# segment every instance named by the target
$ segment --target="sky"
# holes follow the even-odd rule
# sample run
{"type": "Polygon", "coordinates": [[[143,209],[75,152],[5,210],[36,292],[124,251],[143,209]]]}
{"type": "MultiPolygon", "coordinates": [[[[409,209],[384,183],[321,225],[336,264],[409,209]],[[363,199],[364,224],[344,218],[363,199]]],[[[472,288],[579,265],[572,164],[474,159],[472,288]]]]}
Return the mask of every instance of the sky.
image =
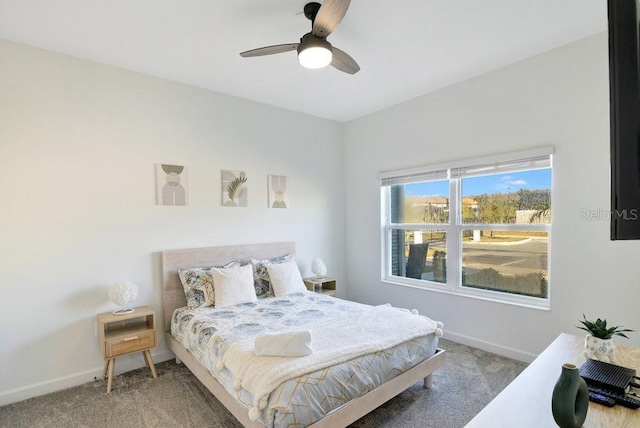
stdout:
{"type": "MultiPolygon", "coordinates": [[[[551,188],[551,168],[535,170],[480,176],[476,177],[464,178],[462,184],[462,197],[479,195],[484,193],[488,194],[499,193],[509,193],[516,192],[521,189],[536,190],[551,188]]],[[[416,183],[408,184],[405,188],[405,194],[408,196],[412,195],[423,196],[444,196],[448,197],[449,192],[448,188],[449,184],[448,179],[443,181],[416,183]]]]}

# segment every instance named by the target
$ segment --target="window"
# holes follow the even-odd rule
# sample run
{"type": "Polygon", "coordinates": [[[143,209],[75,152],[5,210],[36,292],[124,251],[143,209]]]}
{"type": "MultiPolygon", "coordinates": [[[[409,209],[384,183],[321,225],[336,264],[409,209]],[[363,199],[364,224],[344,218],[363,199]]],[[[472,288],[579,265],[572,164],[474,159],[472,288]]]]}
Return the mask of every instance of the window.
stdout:
{"type": "Polygon", "coordinates": [[[383,212],[383,228],[382,235],[385,262],[382,271],[383,281],[536,307],[549,307],[549,273],[548,260],[551,225],[551,146],[538,149],[448,164],[380,174],[383,212]]]}

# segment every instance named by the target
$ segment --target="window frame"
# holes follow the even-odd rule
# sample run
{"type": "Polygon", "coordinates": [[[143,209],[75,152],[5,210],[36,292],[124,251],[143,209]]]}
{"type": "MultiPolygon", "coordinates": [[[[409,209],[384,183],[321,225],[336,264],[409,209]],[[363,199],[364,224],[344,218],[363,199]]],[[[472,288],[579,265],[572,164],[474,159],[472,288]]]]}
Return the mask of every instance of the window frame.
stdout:
{"type": "Polygon", "coordinates": [[[462,200],[462,180],[469,177],[489,174],[482,172],[470,175],[464,175],[465,170],[494,168],[494,174],[550,168],[552,173],[551,196],[553,208],[553,146],[545,146],[532,149],[456,161],[415,168],[383,172],[379,174],[381,202],[381,244],[382,248],[381,281],[385,283],[410,287],[484,300],[544,310],[550,310],[551,294],[551,247],[552,223],[504,224],[475,224],[462,222],[460,204],[462,200]],[[547,232],[547,297],[543,298],[462,286],[462,231],[477,228],[485,230],[518,230],[547,232]],[[393,230],[431,230],[446,232],[447,270],[446,283],[392,275],[392,261],[391,238],[393,230]],[[442,177],[442,171],[446,171],[449,182],[449,223],[391,223],[391,185],[416,182],[425,177],[442,177]],[[508,167],[521,163],[523,167],[508,167]],[[545,166],[543,159],[548,159],[545,166]]]}

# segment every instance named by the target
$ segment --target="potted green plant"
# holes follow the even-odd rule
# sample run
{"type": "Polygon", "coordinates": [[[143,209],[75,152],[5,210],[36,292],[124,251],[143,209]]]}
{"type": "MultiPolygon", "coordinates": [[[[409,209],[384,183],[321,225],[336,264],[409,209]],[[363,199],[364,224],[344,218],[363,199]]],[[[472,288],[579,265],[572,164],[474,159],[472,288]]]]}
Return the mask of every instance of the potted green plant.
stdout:
{"type": "Polygon", "coordinates": [[[622,328],[622,326],[608,326],[606,319],[596,319],[596,321],[587,320],[583,313],[583,320],[579,320],[582,326],[575,326],[588,332],[585,338],[585,349],[584,353],[585,357],[606,362],[614,363],[614,356],[615,346],[613,342],[613,336],[619,336],[629,338],[624,334],[627,332],[633,332],[633,330],[622,328]]]}

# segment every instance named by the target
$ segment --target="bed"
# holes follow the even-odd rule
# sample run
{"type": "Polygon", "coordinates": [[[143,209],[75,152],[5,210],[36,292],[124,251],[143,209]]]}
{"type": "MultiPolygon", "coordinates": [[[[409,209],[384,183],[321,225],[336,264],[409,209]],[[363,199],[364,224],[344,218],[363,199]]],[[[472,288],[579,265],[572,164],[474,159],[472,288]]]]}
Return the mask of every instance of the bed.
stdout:
{"type": "MultiPolygon", "coordinates": [[[[410,339],[397,340],[392,347],[375,350],[345,361],[338,359],[334,365],[321,369],[311,364],[312,372],[287,380],[266,395],[261,401],[256,389],[246,388],[232,365],[243,359],[238,357],[215,360],[214,351],[220,346],[198,339],[189,338],[188,333],[216,329],[198,323],[218,319],[217,329],[237,332],[239,326],[253,325],[258,329],[268,328],[294,320],[304,323],[310,314],[328,325],[335,322],[332,314],[345,312],[354,319],[359,318],[366,320],[366,316],[404,318],[410,316],[397,308],[367,306],[311,292],[262,299],[249,305],[242,305],[223,311],[212,308],[188,309],[183,287],[177,270],[203,266],[223,265],[234,260],[245,264],[251,259],[268,259],[295,253],[295,242],[275,243],[172,250],[162,252],[164,329],[166,342],[178,361],[183,363],[245,427],[284,426],[311,426],[315,428],[345,426],[357,420],[415,383],[422,380],[425,388],[431,388],[433,372],[445,363],[445,351],[437,348],[437,337],[435,333],[410,336],[410,339]],[[283,319],[268,320],[266,314],[273,314],[275,306],[283,319]],[[311,395],[315,389],[322,391],[322,398],[311,395]],[[384,374],[368,373],[373,366],[384,374]],[[366,372],[361,375],[356,371],[366,366],[366,372]],[[290,307],[293,312],[286,312],[285,307],[290,307]],[[318,316],[322,312],[327,319],[318,316]]],[[[314,329],[314,340],[323,340],[314,329]]],[[[225,350],[224,356],[233,354],[230,348],[225,350]]],[[[274,371],[285,371],[290,367],[284,366],[274,371]]]]}

